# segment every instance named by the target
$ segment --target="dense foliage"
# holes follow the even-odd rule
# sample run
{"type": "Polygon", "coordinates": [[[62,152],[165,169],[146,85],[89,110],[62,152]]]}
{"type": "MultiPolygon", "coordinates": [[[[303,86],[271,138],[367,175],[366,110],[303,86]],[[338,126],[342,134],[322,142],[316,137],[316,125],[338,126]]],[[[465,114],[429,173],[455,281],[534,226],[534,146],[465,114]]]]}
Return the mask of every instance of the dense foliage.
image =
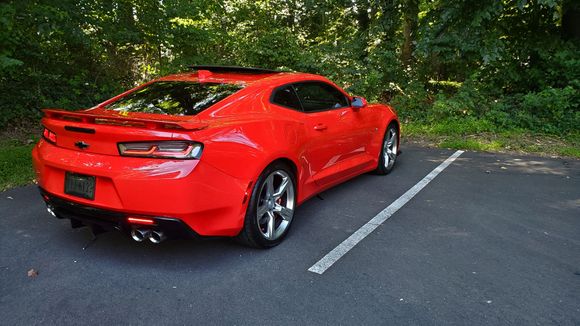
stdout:
{"type": "Polygon", "coordinates": [[[519,128],[556,134],[578,133],[580,122],[580,47],[578,39],[580,5],[574,0],[232,0],[217,1],[197,0],[14,0],[0,3],[0,126],[6,128],[37,118],[39,107],[61,107],[71,109],[90,106],[147,79],[172,72],[185,71],[190,64],[226,64],[288,69],[324,74],[354,93],[376,100],[393,103],[405,119],[425,123],[445,121],[461,121],[470,126],[470,132],[519,128]]]}

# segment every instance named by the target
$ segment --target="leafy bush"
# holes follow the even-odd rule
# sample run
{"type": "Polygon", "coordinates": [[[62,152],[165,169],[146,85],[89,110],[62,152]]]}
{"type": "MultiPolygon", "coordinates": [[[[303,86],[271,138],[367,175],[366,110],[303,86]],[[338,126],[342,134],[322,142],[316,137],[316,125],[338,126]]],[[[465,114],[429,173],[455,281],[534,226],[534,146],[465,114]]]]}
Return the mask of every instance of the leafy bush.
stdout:
{"type": "Polygon", "coordinates": [[[428,121],[431,115],[431,111],[433,99],[433,95],[427,91],[423,84],[419,82],[411,82],[403,86],[395,95],[390,103],[395,107],[399,115],[405,122],[410,120],[424,122],[428,121]]]}
{"type": "Polygon", "coordinates": [[[579,90],[569,86],[562,88],[555,88],[549,87],[538,92],[531,92],[522,96],[520,106],[516,110],[516,120],[520,127],[532,130],[537,130],[549,133],[560,134],[564,134],[580,127],[580,99],[579,90]]]}
{"type": "Polygon", "coordinates": [[[464,133],[511,129],[525,129],[561,135],[579,132],[580,49],[579,40],[565,33],[562,22],[580,9],[569,0],[515,1],[473,0],[380,2],[358,1],[297,1],[279,0],[261,1],[239,0],[212,1],[198,0],[175,0],[158,2],[129,0],[118,1],[88,0],[10,0],[0,5],[0,128],[38,120],[38,108],[47,107],[78,108],[91,106],[134,85],[158,76],[185,70],[192,64],[210,64],[243,65],[295,70],[323,74],[353,94],[364,96],[371,101],[389,102],[397,109],[403,120],[428,124],[446,123],[450,127],[435,131],[464,133]]]}

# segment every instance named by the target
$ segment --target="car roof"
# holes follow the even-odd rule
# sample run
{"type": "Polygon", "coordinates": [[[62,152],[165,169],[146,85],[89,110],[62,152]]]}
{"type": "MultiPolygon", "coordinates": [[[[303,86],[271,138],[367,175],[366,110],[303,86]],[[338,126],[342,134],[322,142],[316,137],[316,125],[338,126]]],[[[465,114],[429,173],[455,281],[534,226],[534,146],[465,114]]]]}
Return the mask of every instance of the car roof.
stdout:
{"type": "Polygon", "coordinates": [[[282,82],[294,82],[304,80],[327,80],[327,79],[319,75],[297,72],[264,72],[254,73],[232,72],[214,72],[207,70],[200,70],[190,73],[182,73],[165,76],[155,80],[156,81],[186,81],[193,82],[216,83],[244,84],[248,86],[252,84],[269,84],[271,83],[278,84],[282,82]]]}

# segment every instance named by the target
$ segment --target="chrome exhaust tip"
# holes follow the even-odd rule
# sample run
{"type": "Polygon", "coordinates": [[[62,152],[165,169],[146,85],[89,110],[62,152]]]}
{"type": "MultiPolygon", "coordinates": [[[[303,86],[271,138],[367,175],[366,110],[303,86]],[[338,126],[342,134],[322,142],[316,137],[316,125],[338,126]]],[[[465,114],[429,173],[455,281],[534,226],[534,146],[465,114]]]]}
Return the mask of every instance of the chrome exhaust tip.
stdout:
{"type": "Polygon", "coordinates": [[[56,217],[56,213],[54,212],[54,208],[53,206],[49,204],[48,206],[47,204],[47,209],[46,207],[48,213],[54,217],[56,217]]]}
{"type": "Polygon", "coordinates": [[[144,240],[149,237],[150,231],[145,229],[141,229],[134,228],[131,232],[131,237],[134,241],[138,242],[142,242],[144,240]]]}
{"type": "Polygon", "coordinates": [[[162,242],[166,239],[166,235],[161,231],[153,230],[155,231],[151,231],[149,235],[149,239],[152,243],[157,244],[161,243],[162,242]]]}

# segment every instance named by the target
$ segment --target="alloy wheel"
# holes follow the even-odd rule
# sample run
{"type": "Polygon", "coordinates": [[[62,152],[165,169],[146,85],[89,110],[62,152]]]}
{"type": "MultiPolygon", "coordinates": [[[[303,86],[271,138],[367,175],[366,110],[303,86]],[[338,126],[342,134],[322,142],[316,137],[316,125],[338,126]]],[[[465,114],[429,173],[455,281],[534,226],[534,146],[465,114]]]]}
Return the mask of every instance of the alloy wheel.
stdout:
{"type": "Polygon", "coordinates": [[[262,236],[268,240],[275,240],[281,237],[289,226],[294,215],[295,201],[295,194],[293,181],[288,173],[282,170],[277,170],[268,175],[260,190],[256,212],[258,228],[262,236]]]}
{"type": "Polygon", "coordinates": [[[383,147],[384,165],[386,169],[390,169],[394,165],[397,156],[398,148],[398,137],[397,132],[395,128],[389,128],[387,135],[384,142],[383,147]]]}

